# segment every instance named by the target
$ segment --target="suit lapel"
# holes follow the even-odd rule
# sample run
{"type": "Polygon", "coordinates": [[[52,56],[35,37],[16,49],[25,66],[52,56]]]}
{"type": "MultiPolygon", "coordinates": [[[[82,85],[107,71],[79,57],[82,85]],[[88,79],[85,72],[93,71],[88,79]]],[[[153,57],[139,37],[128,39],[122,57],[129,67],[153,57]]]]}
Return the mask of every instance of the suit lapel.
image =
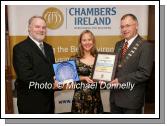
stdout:
{"type": "Polygon", "coordinates": [[[45,42],[43,43],[44,45],[45,57],[44,55],[45,59],[47,59],[47,61],[51,62],[50,59],[50,54],[49,49],[45,42]]]}
{"type": "Polygon", "coordinates": [[[139,35],[132,43],[129,47],[126,53],[125,57],[129,54],[138,41],[139,37],[139,35]]]}
{"type": "MultiPolygon", "coordinates": [[[[131,57],[132,56],[134,51],[135,51],[134,48],[137,47],[138,49],[138,44],[141,39],[140,35],[139,37],[138,35],[136,38],[129,47],[126,53],[125,52],[125,57],[130,56],[131,57]]],[[[124,43],[123,42],[123,44],[124,44],[124,43]]],[[[122,44],[122,46],[123,46],[123,45],[122,44]]],[[[121,52],[122,54],[122,51],[121,52]]]]}
{"type": "Polygon", "coordinates": [[[122,49],[124,44],[124,40],[122,41],[121,41],[118,47],[117,54],[118,52],[119,61],[120,63],[122,56],[121,57],[122,52],[122,49]]]}
{"type": "MultiPolygon", "coordinates": [[[[30,45],[33,51],[35,52],[40,56],[46,61],[48,61],[47,56],[48,58],[48,55],[44,56],[42,52],[36,44],[28,37],[30,45]]],[[[46,47],[45,43],[44,45],[44,50],[48,50],[46,48],[46,47]]],[[[48,51],[44,51],[46,52],[48,51]]],[[[47,54],[48,53],[46,53],[46,54],[47,54]]]]}
{"type": "MultiPolygon", "coordinates": [[[[137,36],[137,37],[132,43],[128,49],[126,53],[124,58],[122,60],[121,58],[122,50],[120,51],[119,56],[120,60],[119,58],[119,63],[118,67],[121,67],[132,58],[135,53],[138,49],[141,44],[142,40],[143,39],[139,36],[137,36]]],[[[123,47],[124,41],[122,41],[122,44],[121,42],[120,47],[123,47]]]]}

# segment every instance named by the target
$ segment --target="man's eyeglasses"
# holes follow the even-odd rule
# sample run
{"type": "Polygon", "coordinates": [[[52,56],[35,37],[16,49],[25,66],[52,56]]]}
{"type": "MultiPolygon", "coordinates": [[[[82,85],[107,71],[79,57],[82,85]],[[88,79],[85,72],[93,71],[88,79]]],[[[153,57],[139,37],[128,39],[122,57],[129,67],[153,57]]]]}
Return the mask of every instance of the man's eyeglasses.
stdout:
{"type": "Polygon", "coordinates": [[[120,27],[121,29],[126,28],[128,28],[136,24],[128,24],[120,27]]]}

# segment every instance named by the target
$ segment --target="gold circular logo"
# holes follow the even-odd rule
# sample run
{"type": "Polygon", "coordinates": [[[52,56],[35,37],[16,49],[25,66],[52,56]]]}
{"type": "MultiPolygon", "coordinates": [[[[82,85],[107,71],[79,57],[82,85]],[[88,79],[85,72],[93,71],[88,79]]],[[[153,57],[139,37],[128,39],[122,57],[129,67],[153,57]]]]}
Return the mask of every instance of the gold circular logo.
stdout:
{"type": "Polygon", "coordinates": [[[64,22],[64,18],[63,14],[59,9],[51,7],[51,8],[46,9],[43,14],[43,17],[46,21],[47,27],[50,29],[56,29],[60,27],[63,23],[64,22]]]}

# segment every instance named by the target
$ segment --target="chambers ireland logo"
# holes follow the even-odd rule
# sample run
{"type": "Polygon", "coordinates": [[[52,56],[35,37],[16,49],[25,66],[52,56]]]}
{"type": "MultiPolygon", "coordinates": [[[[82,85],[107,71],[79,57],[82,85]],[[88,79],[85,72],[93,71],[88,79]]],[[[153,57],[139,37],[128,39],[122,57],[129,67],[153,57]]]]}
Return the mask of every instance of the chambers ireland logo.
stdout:
{"type": "Polygon", "coordinates": [[[52,7],[50,8],[48,8],[44,11],[43,16],[46,21],[47,25],[48,28],[51,29],[56,29],[60,27],[63,23],[64,22],[64,18],[63,14],[59,9],[52,7]]]}

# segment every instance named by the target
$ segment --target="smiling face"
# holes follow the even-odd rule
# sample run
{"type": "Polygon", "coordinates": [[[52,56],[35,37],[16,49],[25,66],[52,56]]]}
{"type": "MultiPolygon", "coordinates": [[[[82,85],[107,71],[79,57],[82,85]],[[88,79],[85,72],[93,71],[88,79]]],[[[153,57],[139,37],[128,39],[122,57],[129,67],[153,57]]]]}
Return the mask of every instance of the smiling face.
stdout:
{"type": "Polygon", "coordinates": [[[136,21],[130,16],[129,16],[125,17],[125,18],[121,20],[121,31],[122,35],[125,39],[129,40],[134,37],[137,33],[138,28],[138,24],[137,21],[136,21]]]}
{"type": "Polygon", "coordinates": [[[96,42],[94,34],[89,30],[85,30],[80,34],[78,44],[78,49],[77,56],[81,58],[82,58],[84,57],[86,53],[90,53],[93,57],[95,57],[97,53],[96,44],[96,42]]]}
{"type": "Polygon", "coordinates": [[[40,42],[43,41],[46,35],[46,25],[45,21],[40,18],[33,18],[30,23],[28,29],[30,36],[34,39],[40,42]]]}
{"type": "Polygon", "coordinates": [[[93,39],[90,33],[86,33],[82,35],[81,40],[81,44],[84,51],[89,52],[90,52],[94,45],[93,40],[93,39]]]}

